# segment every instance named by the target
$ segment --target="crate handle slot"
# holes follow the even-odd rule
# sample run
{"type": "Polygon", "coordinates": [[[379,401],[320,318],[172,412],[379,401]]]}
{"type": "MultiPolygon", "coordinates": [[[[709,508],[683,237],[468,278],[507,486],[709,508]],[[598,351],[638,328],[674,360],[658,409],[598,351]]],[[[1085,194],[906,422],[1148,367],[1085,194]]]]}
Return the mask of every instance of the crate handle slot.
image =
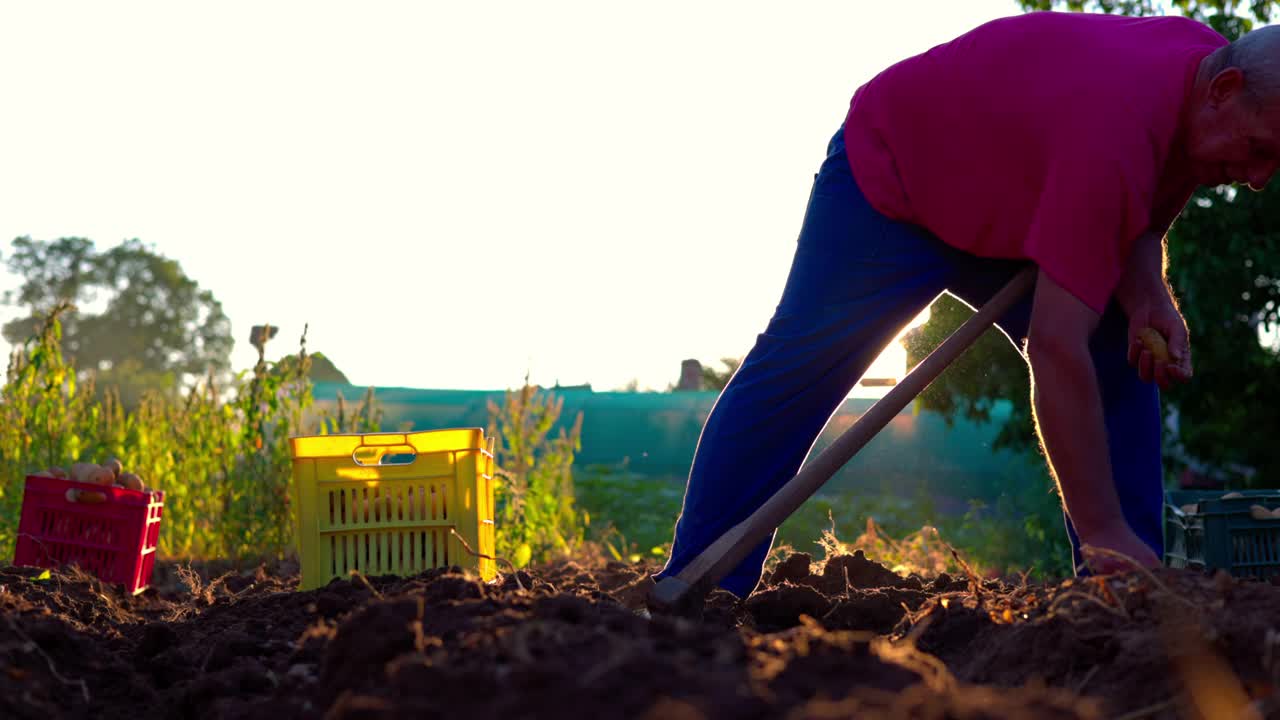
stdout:
{"type": "Polygon", "coordinates": [[[371,445],[363,445],[356,448],[352,454],[353,461],[359,465],[366,466],[409,465],[416,461],[417,455],[416,449],[408,445],[377,446],[371,445]]]}

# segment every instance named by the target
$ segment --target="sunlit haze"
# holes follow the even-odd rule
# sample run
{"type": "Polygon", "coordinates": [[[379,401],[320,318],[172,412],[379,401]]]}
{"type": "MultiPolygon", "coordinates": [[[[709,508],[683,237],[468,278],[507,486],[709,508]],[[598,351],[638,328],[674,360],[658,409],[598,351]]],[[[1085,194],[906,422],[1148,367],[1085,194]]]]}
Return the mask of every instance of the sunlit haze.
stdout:
{"type": "MultiPolygon", "coordinates": [[[[292,352],[306,322],[310,349],[323,351],[358,385],[496,389],[518,385],[528,369],[534,382],[665,390],[688,357],[710,364],[746,353],[772,313],[785,279],[813,176],[856,88],[889,63],[927,49],[988,20],[1020,12],[1014,0],[765,3],[737,2],[442,2],[6,3],[0,11],[0,84],[5,105],[0,136],[0,239],[87,236],[102,249],[135,237],[172,259],[221,301],[234,326],[236,370],[252,365],[249,326],[269,321],[282,328],[268,356],[292,352]]],[[[868,375],[898,375],[905,364],[900,346],[868,375]]]]}

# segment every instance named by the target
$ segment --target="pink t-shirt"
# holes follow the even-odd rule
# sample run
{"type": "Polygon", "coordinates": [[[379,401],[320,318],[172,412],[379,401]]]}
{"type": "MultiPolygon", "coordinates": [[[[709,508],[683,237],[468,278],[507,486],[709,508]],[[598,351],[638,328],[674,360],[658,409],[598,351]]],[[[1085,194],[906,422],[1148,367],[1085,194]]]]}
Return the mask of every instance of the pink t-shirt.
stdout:
{"type": "Polygon", "coordinates": [[[1207,26],[1181,17],[1136,18],[1075,13],[1037,12],[989,22],[954,40],[889,67],[856,92],[846,120],[845,139],[852,172],[869,203],[886,216],[923,226],[948,244],[982,257],[1029,259],[1080,300],[1101,314],[1117,284],[1135,238],[1149,229],[1164,232],[1196,188],[1175,139],[1200,59],[1228,41],[1207,26]]]}

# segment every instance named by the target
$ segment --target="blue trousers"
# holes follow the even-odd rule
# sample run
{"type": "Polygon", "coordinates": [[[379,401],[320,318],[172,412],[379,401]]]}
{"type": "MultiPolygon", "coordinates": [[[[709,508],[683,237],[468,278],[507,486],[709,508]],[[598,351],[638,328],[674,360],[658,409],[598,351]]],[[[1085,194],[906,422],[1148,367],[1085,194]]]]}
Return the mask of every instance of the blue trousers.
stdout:
{"type": "MultiPolygon", "coordinates": [[[[880,352],[920,312],[945,291],[973,307],[980,307],[1025,265],[1023,261],[980,258],[948,246],[921,227],[891,220],[870,207],[853,179],[839,130],[829,143],[827,157],[816,174],[790,272],[775,313],[716,402],[702,428],[668,562],[656,579],[677,573],[723,533],[750,515],[797,473],[821,431],[880,352]]],[[[1159,396],[1156,386],[1143,382],[1127,361],[1127,320],[1113,302],[1090,342],[1101,391],[1112,467],[1124,515],[1136,533],[1158,553],[1162,554],[1162,480],[1159,396]]],[[[721,587],[742,598],[758,584],[773,535],[719,583],[721,587]]],[[[1021,351],[1030,319],[1031,295],[996,324],[1021,351]]],[[[1078,536],[1063,513],[1078,573],[1082,573],[1078,536]]]]}

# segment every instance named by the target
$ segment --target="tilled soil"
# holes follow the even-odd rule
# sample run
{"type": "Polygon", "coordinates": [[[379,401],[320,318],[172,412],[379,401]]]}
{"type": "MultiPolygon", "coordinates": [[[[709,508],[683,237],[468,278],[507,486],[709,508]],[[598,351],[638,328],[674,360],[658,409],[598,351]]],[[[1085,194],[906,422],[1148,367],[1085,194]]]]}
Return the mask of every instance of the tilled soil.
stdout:
{"type": "Polygon", "coordinates": [[[467,718],[786,718],[790,720],[845,718],[1111,718],[1280,717],[1280,586],[1165,569],[1043,585],[948,577],[900,577],[859,553],[818,565],[800,553],[779,564],[745,603],[723,592],[712,593],[700,617],[649,614],[643,607],[654,566],[571,561],[482,583],[454,568],[407,578],[357,578],[298,593],[296,568],[285,564],[243,572],[161,565],[149,590],[133,597],[70,568],[43,578],[36,568],[0,569],[0,718],[58,718],[467,718]]]}

